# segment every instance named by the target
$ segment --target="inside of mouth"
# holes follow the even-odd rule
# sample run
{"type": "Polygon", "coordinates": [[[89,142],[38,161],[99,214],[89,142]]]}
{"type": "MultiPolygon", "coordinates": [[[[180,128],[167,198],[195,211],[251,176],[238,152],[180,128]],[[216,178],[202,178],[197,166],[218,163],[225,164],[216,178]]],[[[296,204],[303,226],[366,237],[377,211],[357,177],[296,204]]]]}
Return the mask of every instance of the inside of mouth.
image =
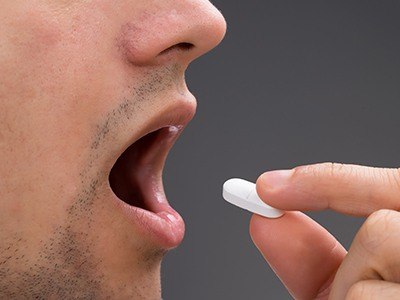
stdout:
{"type": "Polygon", "coordinates": [[[151,181],[155,179],[154,168],[152,158],[151,160],[152,151],[155,151],[154,147],[157,147],[156,142],[158,138],[162,133],[162,129],[150,133],[141,138],[127,148],[117,160],[110,172],[109,179],[111,189],[119,199],[130,205],[151,211],[153,209],[146,199],[146,193],[151,192],[146,190],[151,185],[151,181]]]}

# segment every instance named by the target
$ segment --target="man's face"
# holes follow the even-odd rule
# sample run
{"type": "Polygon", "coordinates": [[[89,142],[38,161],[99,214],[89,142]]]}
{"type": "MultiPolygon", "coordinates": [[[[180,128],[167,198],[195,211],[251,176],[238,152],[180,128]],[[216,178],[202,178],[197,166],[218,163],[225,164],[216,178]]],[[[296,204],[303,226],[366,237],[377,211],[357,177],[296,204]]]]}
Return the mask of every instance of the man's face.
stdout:
{"type": "Polygon", "coordinates": [[[181,217],[169,206],[163,191],[161,175],[166,155],[183,128],[194,115],[196,103],[185,84],[184,73],[189,63],[218,44],[225,33],[225,22],[220,14],[207,0],[0,0],[0,256],[0,298],[41,298],[64,299],[72,298],[145,299],[160,299],[160,267],[163,254],[180,243],[184,234],[184,224],[181,217]]]}

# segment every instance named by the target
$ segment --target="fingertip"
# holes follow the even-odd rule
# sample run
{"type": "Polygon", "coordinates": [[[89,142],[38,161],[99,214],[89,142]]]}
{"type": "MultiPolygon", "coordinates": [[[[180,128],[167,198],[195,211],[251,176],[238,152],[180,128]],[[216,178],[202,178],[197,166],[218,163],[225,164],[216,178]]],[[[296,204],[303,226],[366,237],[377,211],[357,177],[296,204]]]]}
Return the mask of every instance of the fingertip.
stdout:
{"type": "Polygon", "coordinates": [[[287,211],[321,210],[326,208],[326,201],[322,200],[318,201],[313,200],[320,200],[315,197],[317,187],[322,188],[304,172],[303,171],[299,172],[300,168],[296,168],[289,170],[279,170],[266,172],[259,176],[256,182],[256,190],[261,200],[267,204],[275,208],[287,211]]]}
{"type": "Polygon", "coordinates": [[[257,178],[256,183],[256,189],[257,193],[262,200],[265,198],[264,191],[263,180],[262,178],[265,173],[262,174],[257,178]]]}
{"type": "Polygon", "coordinates": [[[259,182],[265,187],[271,190],[274,190],[282,188],[288,185],[291,179],[294,172],[293,168],[288,170],[276,170],[263,173],[259,178],[259,182]]]}
{"type": "Polygon", "coordinates": [[[289,212],[279,218],[273,218],[275,219],[268,218],[255,214],[251,217],[249,229],[250,235],[254,243],[261,252],[264,252],[265,249],[263,249],[266,245],[272,243],[280,241],[280,233],[286,232],[288,229],[287,227],[293,222],[292,219],[297,217],[295,216],[302,213],[296,212],[289,212]]]}
{"type": "Polygon", "coordinates": [[[250,235],[255,245],[265,259],[290,292],[290,293],[298,298],[313,298],[336,270],[345,254],[344,248],[337,242],[335,238],[322,227],[303,213],[292,211],[277,219],[269,219],[257,215],[253,215],[250,221],[250,235]]]}
{"type": "Polygon", "coordinates": [[[257,193],[262,201],[271,206],[277,208],[286,210],[285,203],[286,202],[281,199],[285,200],[287,192],[290,187],[290,181],[294,171],[292,170],[279,170],[275,171],[271,171],[261,174],[258,178],[256,182],[256,189],[257,193]]]}
{"type": "Polygon", "coordinates": [[[270,192],[271,192],[265,184],[265,180],[264,177],[266,173],[264,173],[260,175],[256,181],[256,189],[257,193],[261,200],[263,200],[264,202],[268,201],[266,200],[272,197],[270,197],[270,192]]]}
{"type": "Polygon", "coordinates": [[[259,237],[260,233],[264,230],[261,229],[265,228],[263,227],[268,225],[263,223],[265,223],[265,218],[262,217],[256,214],[253,214],[250,220],[249,231],[249,233],[254,244],[255,244],[258,248],[257,243],[259,241],[259,237]]]}

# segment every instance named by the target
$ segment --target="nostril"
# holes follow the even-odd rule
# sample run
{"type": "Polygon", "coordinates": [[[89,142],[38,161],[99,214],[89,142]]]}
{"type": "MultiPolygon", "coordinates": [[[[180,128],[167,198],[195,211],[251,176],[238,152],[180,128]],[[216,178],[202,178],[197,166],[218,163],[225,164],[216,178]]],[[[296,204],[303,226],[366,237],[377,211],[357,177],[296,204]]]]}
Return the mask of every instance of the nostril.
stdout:
{"type": "Polygon", "coordinates": [[[164,55],[170,52],[178,50],[179,51],[189,51],[195,47],[193,44],[184,42],[183,43],[179,43],[172,46],[164,50],[157,55],[159,56],[164,55]]]}

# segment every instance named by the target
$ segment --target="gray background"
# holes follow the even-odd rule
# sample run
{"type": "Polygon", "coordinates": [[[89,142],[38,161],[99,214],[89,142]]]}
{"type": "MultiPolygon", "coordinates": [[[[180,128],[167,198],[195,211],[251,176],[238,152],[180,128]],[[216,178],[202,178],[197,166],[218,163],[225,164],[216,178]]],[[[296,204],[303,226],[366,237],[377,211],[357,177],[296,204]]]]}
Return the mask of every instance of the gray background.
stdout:
{"type": "MultiPolygon", "coordinates": [[[[163,268],[163,293],[165,299],[189,300],[220,299],[291,299],[289,295],[253,245],[248,233],[249,214],[224,202],[221,196],[221,186],[225,179],[236,176],[254,180],[264,171],[292,167],[303,164],[330,161],[389,167],[397,167],[400,142],[397,133],[400,126],[399,110],[400,76],[400,1],[281,1],[253,0],[249,1],[215,0],[215,5],[224,13],[229,25],[227,37],[221,46],[192,65],[187,74],[188,83],[199,102],[197,115],[170,154],[164,175],[167,195],[173,205],[184,217],[187,227],[186,237],[182,245],[167,255],[163,268]]],[[[332,212],[310,214],[333,233],[347,248],[363,220],[339,215],[332,212]]]]}

